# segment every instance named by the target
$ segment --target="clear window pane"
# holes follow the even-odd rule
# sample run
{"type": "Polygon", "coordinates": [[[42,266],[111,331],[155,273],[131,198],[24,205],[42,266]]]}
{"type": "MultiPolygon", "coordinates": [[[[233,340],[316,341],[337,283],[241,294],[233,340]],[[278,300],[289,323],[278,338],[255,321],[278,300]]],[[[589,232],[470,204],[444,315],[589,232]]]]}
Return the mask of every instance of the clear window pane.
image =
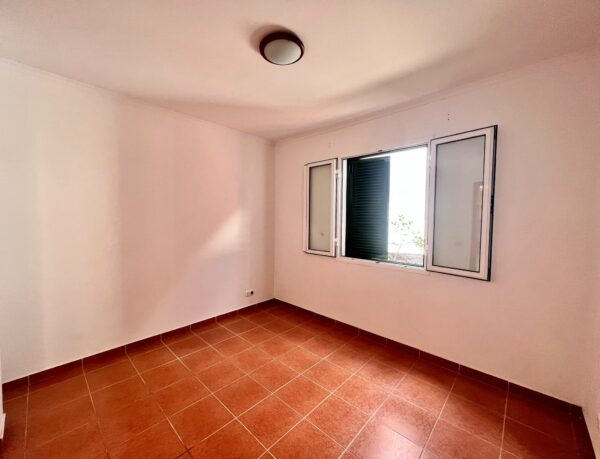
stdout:
{"type": "Polygon", "coordinates": [[[388,262],[413,266],[424,267],[425,255],[425,229],[427,166],[427,146],[418,146],[379,154],[347,159],[346,219],[345,224],[346,234],[344,255],[349,257],[388,262]]]}
{"type": "Polygon", "coordinates": [[[388,261],[415,266],[424,266],[425,234],[426,181],[427,159],[427,147],[423,146],[399,151],[391,155],[388,245],[388,261]]]}

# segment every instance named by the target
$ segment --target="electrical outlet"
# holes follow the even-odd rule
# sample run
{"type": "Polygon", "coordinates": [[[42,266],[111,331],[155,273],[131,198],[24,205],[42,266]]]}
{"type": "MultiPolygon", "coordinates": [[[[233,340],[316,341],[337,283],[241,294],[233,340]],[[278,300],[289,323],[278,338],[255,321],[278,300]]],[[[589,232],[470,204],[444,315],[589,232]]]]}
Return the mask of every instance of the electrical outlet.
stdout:
{"type": "Polygon", "coordinates": [[[246,290],[245,295],[246,297],[250,297],[250,296],[254,295],[254,290],[250,289],[251,290],[246,290]]]}

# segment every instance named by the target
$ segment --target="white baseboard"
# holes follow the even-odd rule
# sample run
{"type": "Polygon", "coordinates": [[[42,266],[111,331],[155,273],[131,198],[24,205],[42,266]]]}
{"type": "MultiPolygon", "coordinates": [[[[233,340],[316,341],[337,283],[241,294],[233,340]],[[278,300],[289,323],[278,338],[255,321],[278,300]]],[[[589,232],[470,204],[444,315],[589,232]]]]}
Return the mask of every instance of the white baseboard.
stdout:
{"type": "Polygon", "coordinates": [[[2,439],[3,438],[4,430],[6,415],[5,413],[0,413],[0,439],[2,439]]]}

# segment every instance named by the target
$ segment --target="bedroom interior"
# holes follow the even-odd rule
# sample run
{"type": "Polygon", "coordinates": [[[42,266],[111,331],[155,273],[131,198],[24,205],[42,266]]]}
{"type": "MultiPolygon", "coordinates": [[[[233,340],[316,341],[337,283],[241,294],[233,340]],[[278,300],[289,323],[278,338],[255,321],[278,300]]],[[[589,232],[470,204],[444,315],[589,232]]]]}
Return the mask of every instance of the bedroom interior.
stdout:
{"type": "Polygon", "coordinates": [[[596,0],[496,1],[314,1],[256,0],[136,1],[3,0],[0,4],[0,197],[4,214],[0,228],[0,458],[516,458],[593,458],[600,454],[600,102],[600,6],[596,0]]]}

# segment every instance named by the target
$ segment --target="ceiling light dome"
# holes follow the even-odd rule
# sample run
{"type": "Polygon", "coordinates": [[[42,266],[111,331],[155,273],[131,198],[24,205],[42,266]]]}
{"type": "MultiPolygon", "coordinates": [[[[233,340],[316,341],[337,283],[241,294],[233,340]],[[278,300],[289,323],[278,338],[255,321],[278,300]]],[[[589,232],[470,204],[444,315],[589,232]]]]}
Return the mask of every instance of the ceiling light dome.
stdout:
{"type": "Polygon", "coordinates": [[[300,60],[304,53],[304,46],[301,40],[295,34],[288,32],[280,31],[268,34],[260,41],[260,52],[264,59],[271,63],[278,65],[290,65],[300,60]]]}

